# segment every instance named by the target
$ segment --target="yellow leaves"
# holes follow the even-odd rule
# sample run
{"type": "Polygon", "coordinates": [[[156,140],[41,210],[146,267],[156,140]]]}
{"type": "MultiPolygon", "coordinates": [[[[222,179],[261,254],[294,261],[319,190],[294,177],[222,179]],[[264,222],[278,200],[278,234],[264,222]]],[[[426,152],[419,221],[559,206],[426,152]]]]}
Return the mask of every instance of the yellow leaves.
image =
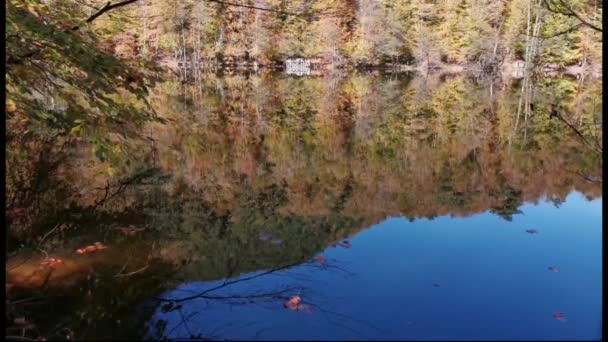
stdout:
{"type": "Polygon", "coordinates": [[[114,144],[112,148],[112,151],[115,153],[120,153],[122,150],[122,148],[120,144],[114,144]]]}
{"type": "Polygon", "coordinates": [[[93,245],[85,246],[87,247],[80,248],[76,250],[76,253],[81,254],[90,253],[105,249],[108,247],[103,244],[104,243],[99,242],[95,242],[93,245]]]}
{"type": "Polygon", "coordinates": [[[5,107],[6,112],[8,113],[12,113],[16,111],[16,105],[13,100],[8,99],[6,102],[5,107]]]}
{"type": "Polygon", "coordinates": [[[78,119],[73,122],[77,124],[71,129],[71,133],[76,134],[80,133],[82,130],[83,124],[83,120],[78,119]]]}

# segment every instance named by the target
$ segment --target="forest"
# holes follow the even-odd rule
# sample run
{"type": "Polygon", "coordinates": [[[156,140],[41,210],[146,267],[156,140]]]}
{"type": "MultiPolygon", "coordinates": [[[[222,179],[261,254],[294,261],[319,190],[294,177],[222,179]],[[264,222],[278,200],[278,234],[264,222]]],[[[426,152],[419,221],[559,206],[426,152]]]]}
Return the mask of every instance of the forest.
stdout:
{"type": "MultiPolygon", "coordinates": [[[[8,12],[7,38],[11,38],[23,28],[18,28],[18,10],[28,8],[31,19],[43,22],[47,30],[79,27],[77,34],[93,35],[99,43],[95,47],[108,49],[121,58],[162,61],[171,64],[182,62],[218,67],[239,64],[262,66],[276,65],[291,57],[306,57],[319,64],[335,67],[355,67],[389,65],[404,65],[433,68],[448,64],[475,66],[484,70],[491,70],[506,62],[523,60],[533,65],[560,67],[574,65],[599,67],[601,63],[601,44],[602,0],[290,0],[241,0],[237,1],[193,0],[164,1],[158,0],[111,1],[104,7],[104,1],[56,1],[12,0],[7,2],[8,12]]],[[[19,37],[30,47],[48,39],[43,31],[36,37],[19,37]]],[[[20,54],[10,45],[18,41],[9,40],[8,58],[17,59],[20,54]]]]}

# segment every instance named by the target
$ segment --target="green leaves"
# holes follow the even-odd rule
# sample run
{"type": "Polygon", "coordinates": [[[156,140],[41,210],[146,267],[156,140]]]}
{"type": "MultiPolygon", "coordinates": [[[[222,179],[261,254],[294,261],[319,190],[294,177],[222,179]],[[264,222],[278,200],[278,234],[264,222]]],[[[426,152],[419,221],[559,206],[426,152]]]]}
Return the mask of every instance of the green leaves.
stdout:
{"type": "MultiPolygon", "coordinates": [[[[73,26],[84,17],[80,6],[70,2],[57,2],[50,8],[36,0],[19,1],[9,0],[7,4],[7,26],[19,39],[7,39],[7,89],[7,95],[14,99],[16,106],[23,109],[24,114],[62,135],[94,134],[102,136],[115,132],[132,131],[144,123],[154,119],[155,115],[146,99],[148,87],[154,85],[152,74],[158,70],[151,63],[120,59],[103,51],[97,37],[84,30],[73,32],[64,28],[73,26]]],[[[98,144],[93,148],[97,157],[104,161],[107,157],[107,149],[98,144]]]]}

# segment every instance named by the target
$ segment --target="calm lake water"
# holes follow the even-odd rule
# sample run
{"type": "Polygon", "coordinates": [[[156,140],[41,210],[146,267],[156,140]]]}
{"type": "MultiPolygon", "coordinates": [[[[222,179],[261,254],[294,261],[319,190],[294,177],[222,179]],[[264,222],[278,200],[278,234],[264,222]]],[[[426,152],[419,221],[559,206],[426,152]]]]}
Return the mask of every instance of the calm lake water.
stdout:
{"type": "Polygon", "coordinates": [[[163,82],[149,99],[168,123],[150,125],[142,131],[154,140],[154,145],[133,143],[126,154],[103,164],[75,148],[55,187],[78,189],[77,208],[84,208],[104,194],[99,185],[129,179],[129,185],[94,211],[77,209],[72,227],[45,241],[44,250],[66,262],[47,274],[35,269],[41,258],[38,252],[8,260],[8,280],[24,287],[22,297],[31,295],[34,279],[46,279],[45,311],[32,305],[19,310],[50,336],[79,338],[213,339],[434,340],[590,340],[602,337],[602,228],[601,81],[568,79],[498,82],[461,76],[417,78],[370,74],[335,77],[289,77],[282,75],[206,75],[195,83],[163,82]],[[108,248],[78,255],[75,249],[100,241],[108,248]],[[579,129],[580,136],[552,113],[556,112],[579,129]]]}

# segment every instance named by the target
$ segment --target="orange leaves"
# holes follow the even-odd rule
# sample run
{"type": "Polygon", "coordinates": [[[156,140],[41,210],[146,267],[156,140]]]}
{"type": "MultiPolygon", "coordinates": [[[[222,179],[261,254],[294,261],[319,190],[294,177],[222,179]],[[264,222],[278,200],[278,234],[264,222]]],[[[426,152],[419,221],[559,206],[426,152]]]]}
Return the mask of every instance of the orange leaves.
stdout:
{"type": "Polygon", "coordinates": [[[301,311],[309,313],[312,312],[312,306],[301,302],[302,301],[300,296],[298,295],[293,295],[284,305],[285,307],[291,310],[297,311],[301,311]]]}
{"type": "Polygon", "coordinates": [[[301,301],[301,297],[298,295],[294,295],[296,296],[292,296],[285,304],[286,307],[292,310],[297,310],[297,306],[299,305],[301,301]]]}
{"type": "Polygon", "coordinates": [[[313,258],[320,263],[323,264],[326,262],[326,258],[320,255],[316,256],[313,258]]]}
{"type": "Polygon", "coordinates": [[[55,268],[57,265],[65,263],[62,260],[58,258],[49,258],[40,262],[40,266],[44,268],[55,268]]]}
{"type": "Polygon", "coordinates": [[[89,253],[94,252],[100,250],[106,249],[108,247],[103,244],[104,243],[98,242],[96,242],[92,245],[90,245],[83,248],[80,248],[76,250],[76,253],[81,254],[89,253]]]}
{"type": "Polygon", "coordinates": [[[108,247],[106,246],[100,242],[95,242],[94,244],[98,251],[99,250],[105,249],[108,247]]]}

